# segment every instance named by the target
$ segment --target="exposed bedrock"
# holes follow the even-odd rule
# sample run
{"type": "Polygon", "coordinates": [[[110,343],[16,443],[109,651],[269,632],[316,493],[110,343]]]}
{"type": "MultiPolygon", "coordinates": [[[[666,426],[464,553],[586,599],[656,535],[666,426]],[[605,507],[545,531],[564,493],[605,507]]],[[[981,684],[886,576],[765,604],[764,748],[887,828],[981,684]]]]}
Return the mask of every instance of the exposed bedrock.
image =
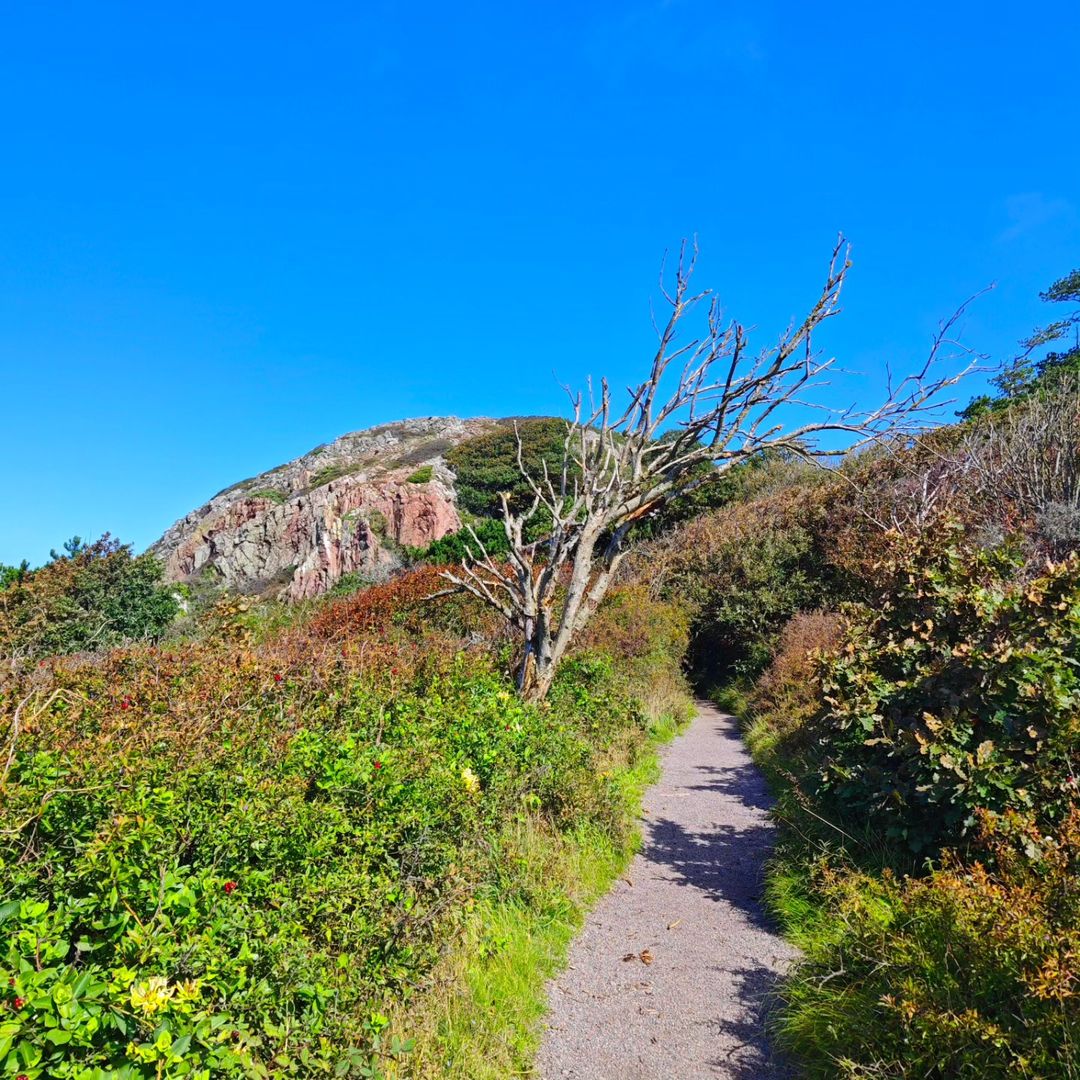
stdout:
{"type": "Polygon", "coordinates": [[[226,489],[173,525],[151,549],[163,560],[167,579],[180,582],[209,578],[236,591],[275,594],[288,599],[300,599],[324,593],[344,575],[358,573],[376,580],[401,565],[402,547],[422,547],[461,527],[451,473],[444,461],[444,452],[464,439],[492,430],[494,420],[461,420],[450,417],[406,421],[348,434],[298,459],[226,489]]]}

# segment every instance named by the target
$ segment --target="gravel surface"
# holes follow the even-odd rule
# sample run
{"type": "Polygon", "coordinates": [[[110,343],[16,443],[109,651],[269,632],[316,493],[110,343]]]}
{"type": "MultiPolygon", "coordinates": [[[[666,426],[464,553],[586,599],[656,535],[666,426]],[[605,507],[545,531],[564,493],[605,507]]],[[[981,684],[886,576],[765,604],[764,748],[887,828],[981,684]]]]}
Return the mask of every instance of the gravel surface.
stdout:
{"type": "Polygon", "coordinates": [[[795,953],[766,918],[760,903],[763,869],[773,836],[766,785],[743,745],[734,719],[701,702],[698,717],[664,753],[662,779],[645,795],[644,843],[626,875],[595,908],[571,949],[568,968],[549,986],[549,1015],[537,1067],[544,1080],[690,1080],[703,1077],[774,1080],[791,1075],[771,1053],[765,1037],[764,1014],[770,990],[795,953]]]}

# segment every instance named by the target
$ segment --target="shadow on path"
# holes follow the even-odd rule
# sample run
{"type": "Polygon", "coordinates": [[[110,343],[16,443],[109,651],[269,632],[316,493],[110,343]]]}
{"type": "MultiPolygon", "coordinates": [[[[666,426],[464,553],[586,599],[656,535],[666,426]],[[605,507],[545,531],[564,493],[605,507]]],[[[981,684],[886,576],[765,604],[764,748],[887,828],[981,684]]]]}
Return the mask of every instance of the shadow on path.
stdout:
{"type": "Polygon", "coordinates": [[[775,802],[769,792],[767,783],[757,767],[751,763],[719,767],[711,765],[699,765],[695,768],[703,774],[702,783],[689,785],[689,790],[707,791],[731,797],[746,806],[757,810],[766,811],[770,810],[775,802]]]}
{"type": "Polygon", "coordinates": [[[764,863],[770,852],[774,838],[774,831],[769,825],[752,824],[745,827],[719,826],[703,831],[693,831],[670,819],[660,818],[651,821],[646,827],[647,839],[640,853],[648,861],[672,870],[679,884],[697,889],[714,901],[725,901],[741,911],[753,925],[772,932],[776,930],[775,923],[766,915],[762,906],[764,863]]]}
{"type": "Polygon", "coordinates": [[[767,1018],[781,974],[794,957],[794,949],[783,940],[762,907],[764,865],[772,850],[776,834],[767,812],[772,803],[764,780],[750,760],[734,719],[701,701],[697,718],[664,754],[661,782],[646,795],[642,845],[625,878],[593,910],[572,949],[570,966],[552,984],[548,1028],[538,1059],[539,1075],[551,1080],[791,1080],[792,1073],[770,1049],[767,1018]],[[642,956],[645,949],[653,951],[647,970],[625,962],[642,956]]]}
{"type": "Polygon", "coordinates": [[[779,1053],[771,1047],[768,1032],[769,1016],[777,1004],[776,995],[782,980],[780,974],[763,966],[739,968],[729,974],[735,979],[735,989],[742,1008],[742,1014],[737,1020],[717,1020],[713,1025],[715,1031],[726,1035],[736,1043],[737,1049],[728,1056],[715,1059],[709,1063],[732,1080],[759,1080],[766,1069],[771,1080],[788,1080],[795,1075],[779,1053]]]}

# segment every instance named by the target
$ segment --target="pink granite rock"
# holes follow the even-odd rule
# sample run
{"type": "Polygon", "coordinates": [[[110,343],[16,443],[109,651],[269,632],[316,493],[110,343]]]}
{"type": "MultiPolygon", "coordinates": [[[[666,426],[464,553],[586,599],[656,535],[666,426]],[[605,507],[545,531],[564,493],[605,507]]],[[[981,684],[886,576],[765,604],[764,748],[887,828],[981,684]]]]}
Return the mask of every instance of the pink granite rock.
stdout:
{"type": "Polygon", "coordinates": [[[343,575],[358,573],[377,581],[401,565],[401,547],[422,547],[460,528],[451,472],[445,464],[443,453],[462,440],[492,430],[495,421],[427,417],[348,434],[288,464],[229,488],[173,525],[152,549],[164,563],[166,579],[185,582],[205,577],[236,591],[271,594],[294,600],[318,595],[330,589],[343,575]]]}

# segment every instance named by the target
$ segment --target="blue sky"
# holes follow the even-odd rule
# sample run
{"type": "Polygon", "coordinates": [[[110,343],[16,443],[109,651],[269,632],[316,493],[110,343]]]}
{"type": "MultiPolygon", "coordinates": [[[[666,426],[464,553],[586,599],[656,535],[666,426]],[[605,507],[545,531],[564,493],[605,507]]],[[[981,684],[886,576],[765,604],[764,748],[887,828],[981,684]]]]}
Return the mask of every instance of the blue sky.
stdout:
{"type": "Polygon", "coordinates": [[[41,560],[67,536],[111,532],[142,547],[213,492],[351,430],[406,416],[545,413],[562,408],[560,384],[604,373],[621,386],[638,374],[652,344],[648,310],[663,249],[696,231],[702,251],[698,280],[717,289],[732,315],[771,335],[814,297],[837,229],[852,238],[855,263],[841,316],[824,344],[856,372],[860,396],[874,397],[887,359],[900,368],[922,357],[937,321],[983,285],[999,283],[964,322],[968,342],[999,357],[1048,312],[1036,293],[1080,262],[1080,147],[1075,132],[1075,73],[1080,16],[1074,3],[828,4],[670,0],[648,3],[116,4],[5,4],[0,45],[0,372],[2,376],[0,561],[41,560]]]}

